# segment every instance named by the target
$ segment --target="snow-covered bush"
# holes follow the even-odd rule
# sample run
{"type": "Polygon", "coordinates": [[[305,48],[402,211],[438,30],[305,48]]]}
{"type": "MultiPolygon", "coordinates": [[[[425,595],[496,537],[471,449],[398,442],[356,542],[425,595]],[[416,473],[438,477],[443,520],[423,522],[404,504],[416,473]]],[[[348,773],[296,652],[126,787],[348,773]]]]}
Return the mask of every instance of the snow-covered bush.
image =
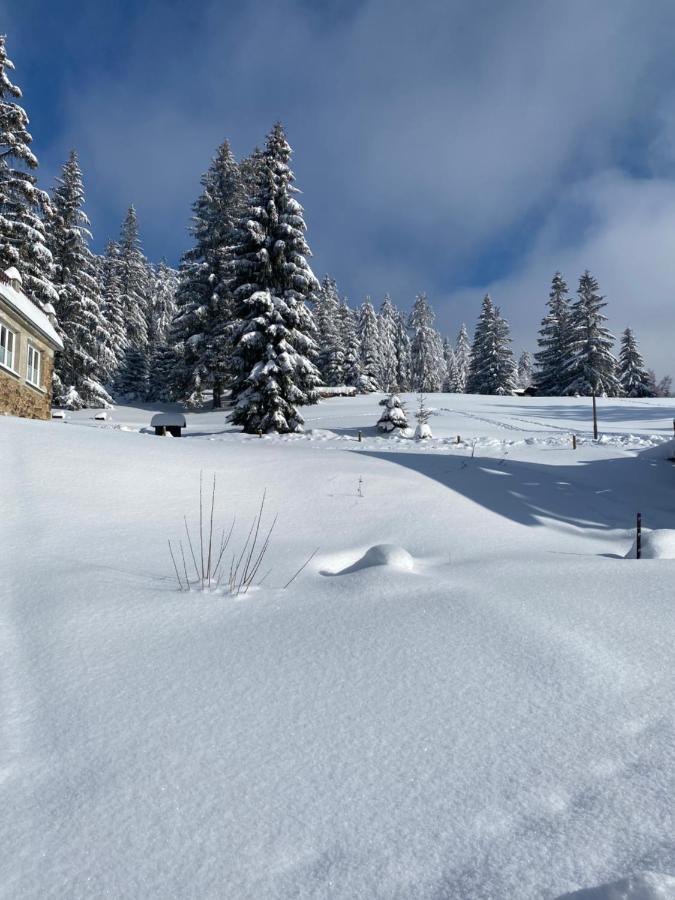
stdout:
{"type": "Polygon", "coordinates": [[[378,429],[388,433],[397,430],[401,431],[408,428],[408,423],[404,407],[399,397],[395,394],[391,394],[385,402],[382,414],[377,424],[378,429]]]}
{"type": "Polygon", "coordinates": [[[433,437],[428,421],[431,415],[431,410],[426,406],[425,399],[425,394],[421,393],[418,396],[418,408],[415,414],[415,418],[418,423],[415,430],[415,438],[419,440],[433,437]]]}

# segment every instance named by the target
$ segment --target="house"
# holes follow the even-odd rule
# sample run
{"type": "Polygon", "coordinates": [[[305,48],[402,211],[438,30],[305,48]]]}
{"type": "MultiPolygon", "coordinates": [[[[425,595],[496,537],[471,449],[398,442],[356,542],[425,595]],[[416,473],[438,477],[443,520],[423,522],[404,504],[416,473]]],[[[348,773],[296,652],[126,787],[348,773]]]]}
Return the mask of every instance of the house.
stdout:
{"type": "Polygon", "coordinates": [[[63,344],[46,314],[23,294],[20,273],[13,267],[4,272],[0,271],[0,414],[42,419],[50,418],[52,394],[52,377],[55,351],[63,350],[63,344]]]}

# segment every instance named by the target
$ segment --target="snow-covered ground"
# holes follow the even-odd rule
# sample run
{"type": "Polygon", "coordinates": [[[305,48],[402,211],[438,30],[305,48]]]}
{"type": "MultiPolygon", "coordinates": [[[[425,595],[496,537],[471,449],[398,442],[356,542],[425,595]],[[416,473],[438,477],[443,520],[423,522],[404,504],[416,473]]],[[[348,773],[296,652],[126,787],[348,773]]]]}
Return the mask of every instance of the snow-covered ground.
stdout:
{"type": "Polygon", "coordinates": [[[374,425],[382,411],[377,396],[331,399],[305,411],[307,435],[257,438],[230,430],[223,412],[189,412],[185,438],[157,438],[147,432],[152,412],[171,407],[116,408],[101,422],[88,410],[48,423],[0,418],[0,569],[0,898],[339,898],[343,900],[530,900],[534,898],[675,898],[675,862],[675,559],[627,559],[637,510],[648,529],[675,529],[675,467],[669,462],[675,402],[599,400],[601,441],[592,443],[589,401],[433,395],[430,442],[377,436],[374,425]],[[180,541],[184,514],[196,529],[200,473],[217,476],[216,525],[228,529],[236,514],[232,546],[240,546],[266,489],[264,524],[278,514],[260,586],[234,599],[222,591],[179,593],[166,540],[180,541]],[[316,548],[317,553],[287,589],[282,588],[316,548]]]}

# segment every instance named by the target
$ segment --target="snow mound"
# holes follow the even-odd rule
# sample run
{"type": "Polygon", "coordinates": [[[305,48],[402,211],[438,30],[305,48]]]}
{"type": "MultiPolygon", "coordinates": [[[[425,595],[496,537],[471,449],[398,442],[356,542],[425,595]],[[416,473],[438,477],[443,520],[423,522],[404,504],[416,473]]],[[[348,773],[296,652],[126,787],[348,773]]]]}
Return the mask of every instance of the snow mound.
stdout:
{"type": "Polygon", "coordinates": [[[322,574],[339,575],[348,574],[372,567],[383,566],[401,571],[411,571],[414,567],[414,560],[410,553],[402,547],[392,544],[379,544],[371,547],[358,559],[347,567],[337,571],[331,572],[326,571],[322,574]]]}
{"type": "MultiPolygon", "coordinates": [[[[650,531],[643,531],[641,543],[641,557],[645,559],[675,559],[675,529],[657,529],[650,531]]],[[[631,548],[624,558],[628,559],[636,559],[636,542],[634,541],[631,548]]]]}
{"type": "Polygon", "coordinates": [[[557,900],[675,900],[675,878],[668,876],[647,872],[609,884],[603,885],[595,888],[585,889],[561,896],[557,900]]]}

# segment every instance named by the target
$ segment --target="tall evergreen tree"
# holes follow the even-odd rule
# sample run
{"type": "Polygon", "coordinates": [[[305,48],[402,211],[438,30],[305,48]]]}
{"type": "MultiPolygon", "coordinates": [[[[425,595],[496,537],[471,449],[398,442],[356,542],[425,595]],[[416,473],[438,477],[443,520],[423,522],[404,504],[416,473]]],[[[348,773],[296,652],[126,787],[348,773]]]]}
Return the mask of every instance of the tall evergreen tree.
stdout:
{"type": "Polygon", "coordinates": [[[147,399],[165,401],[171,399],[171,387],[177,366],[180,359],[169,336],[176,309],[176,295],[178,283],[177,272],[163,261],[158,266],[151,269],[152,279],[149,308],[150,312],[148,326],[149,341],[148,352],[148,378],[147,399]]]}
{"type": "Polygon", "coordinates": [[[361,376],[358,389],[364,393],[376,391],[380,388],[381,378],[380,338],[377,317],[369,297],[366,297],[360,309],[358,324],[358,332],[361,348],[361,376]]]}
{"type": "Polygon", "coordinates": [[[240,171],[227,140],[220,145],[208,170],[201,178],[202,192],[193,207],[192,234],[196,243],[184,256],[181,264],[177,294],[177,311],[173,340],[179,346],[183,360],[182,371],[178,376],[178,396],[192,404],[202,403],[206,389],[212,388],[214,408],[221,406],[223,391],[231,379],[231,360],[235,302],[232,294],[233,258],[239,220],[243,214],[245,196],[240,171]]]}
{"type": "Polygon", "coordinates": [[[421,293],[417,296],[412,309],[409,321],[409,326],[414,332],[411,348],[412,376],[414,389],[423,393],[436,392],[440,391],[446,376],[446,368],[443,356],[442,339],[433,326],[435,316],[425,294],[421,293]]]}
{"type": "Polygon", "coordinates": [[[395,348],[396,350],[396,362],[397,370],[396,381],[400,392],[412,390],[412,377],[411,344],[406,325],[405,317],[397,308],[396,313],[395,348]]]}
{"type": "Polygon", "coordinates": [[[654,397],[656,392],[637,346],[634,334],[631,328],[627,326],[622,335],[617,374],[622,394],[627,397],[654,397]]]}
{"type": "Polygon", "coordinates": [[[457,368],[454,354],[454,350],[447,337],[443,337],[443,355],[446,367],[446,374],[442,388],[443,392],[457,393],[457,368]]]}
{"type": "Polygon", "coordinates": [[[454,351],[454,356],[456,380],[456,393],[465,393],[470,370],[471,358],[471,345],[466,326],[463,322],[461,326],[456,339],[454,351]]]}
{"type": "Polygon", "coordinates": [[[317,402],[320,376],[314,363],[318,349],[312,335],[315,328],[307,302],[313,300],[319,285],[307,261],[310,251],[305,238],[306,227],[302,207],[295,197],[294,176],[289,165],[292,152],[281,125],[277,123],[268,137],[261,166],[260,193],[252,199],[240,224],[239,242],[236,247],[233,284],[237,318],[241,321],[234,339],[233,365],[235,376],[232,393],[235,404],[230,420],[248,432],[293,432],[302,430],[303,421],[297,406],[317,402]]]}
{"type": "Polygon", "coordinates": [[[401,389],[398,382],[398,361],[396,349],[398,324],[397,319],[397,311],[388,294],[386,294],[382,303],[378,317],[378,326],[380,350],[380,372],[381,386],[384,391],[390,392],[401,389]]]}
{"type": "Polygon", "coordinates": [[[536,371],[534,377],[538,392],[547,396],[559,396],[565,393],[569,385],[569,374],[574,348],[574,340],[571,309],[568,297],[568,289],[561,272],[556,272],[553,277],[547,305],[548,311],[541,323],[538,340],[539,349],[534,355],[536,363],[536,371]]]}
{"type": "Polygon", "coordinates": [[[101,382],[98,341],[105,331],[99,296],[95,259],[88,246],[91,235],[88,229],[89,221],[83,210],[84,194],[81,173],[76,153],[72,151],[53,192],[49,234],[49,245],[53,260],[53,282],[57,291],[56,311],[64,342],[64,350],[56,355],[55,368],[59,389],[55,394],[56,404],[72,409],[109,406],[111,399],[101,382]]]}
{"type": "Polygon", "coordinates": [[[523,351],[518,359],[517,370],[517,383],[519,388],[524,389],[530,387],[533,381],[532,362],[532,355],[527,351],[523,351]]]}
{"type": "Polygon", "coordinates": [[[595,395],[615,396],[621,391],[616,375],[616,361],[612,353],[614,338],[605,326],[606,318],[602,311],[607,305],[604,297],[600,295],[597,280],[586,270],[580,278],[577,301],[573,304],[571,322],[573,346],[572,357],[567,369],[568,384],[565,393],[586,396],[595,395]]]}
{"type": "Polygon", "coordinates": [[[145,352],[147,348],[148,340],[149,275],[147,262],[141,248],[136,211],[132,204],[129,208],[122,226],[118,248],[118,269],[121,303],[125,321],[129,346],[145,352]]]}
{"type": "Polygon", "coordinates": [[[330,385],[337,385],[342,383],[342,376],[340,359],[343,355],[339,316],[339,310],[340,300],[335,280],[331,276],[325,275],[317,292],[314,304],[313,316],[317,332],[316,337],[319,347],[317,365],[324,383],[330,385]]]}
{"type": "Polygon", "coordinates": [[[343,374],[344,384],[348,386],[359,387],[362,373],[361,367],[360,346],[357,330],[357,322],[355,313],[344,300],[340,305],[339,312],[341,329],[342,344],[344,348],[343,374]]]}
{"type": "Polygon", "coordinates": [[[117,242],[109,241],[106,246],[104,255],[98,261],[99,294],[101,298],[101,308],[105,325],[105,331],[99,343],[99,363],[103,382],[107,387],[114,383],[128,347],[126,328],[122,303],[119,264],[119,248],[117,242]]]}
{"type": "Polygon", "coordinates": [[[0,271],[15,266],[21,274],[23,290],[29,298],[43,309],[55,321],[53,306],[58,298],[52,282],[52,257],[48,248],[44,223],[50,212],[49,196],[38,188],[33,172],[38,166],[38,160],[30,148],[32,137],[28,130],[29,121],[25,111],[16,101],[22,97],[21,89],[12,83],[8,75],[15,67],[6,54],[5,36],[0,35],[0,271]]]}
{"type": "Polygon", "coordinates": [[[516,373],[511,349],[508,323],[501,317],[499,308],[494,306],[489,295],[485,295],[474,337],[469,375],[466,389],[468,393],[496,395],[511,394],[516,387],[516,373]]]}

